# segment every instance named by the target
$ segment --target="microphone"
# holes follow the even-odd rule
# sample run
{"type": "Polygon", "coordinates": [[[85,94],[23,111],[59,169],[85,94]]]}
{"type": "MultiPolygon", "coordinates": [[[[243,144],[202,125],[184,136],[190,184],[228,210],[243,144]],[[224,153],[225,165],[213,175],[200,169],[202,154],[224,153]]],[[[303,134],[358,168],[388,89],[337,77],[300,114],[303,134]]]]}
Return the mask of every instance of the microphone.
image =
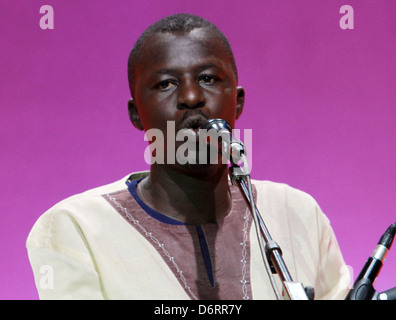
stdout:
{"type": "Polygon", "coordinates": [[[220,136],[222,137],[223,145],[224,150],[219,150],[219,153],[230,160],[232,164],[237,165],[241,158],[245,153],[245,147],[241,141],[235,139],[232,135],[232,128],[230,124],[226,121],[222,119],[210,119],[204,123],[201,127],[201,129],[207,130],[209,134],[209,137],[213,137],[213,132],[216,134],[217,138],[220,136]]]}
{"type": "Polygon", "coordinates": [[[396,222],[390,226],[382,236],[379,241],[375,249],[372,254],[367,261],[357,278],[352,288],[349,292],[345,300],[371,300],[376,294],[373,285],[382,267],[383,263],[390,248],[393,242],[394,237],[396,232],[396,222]]]}

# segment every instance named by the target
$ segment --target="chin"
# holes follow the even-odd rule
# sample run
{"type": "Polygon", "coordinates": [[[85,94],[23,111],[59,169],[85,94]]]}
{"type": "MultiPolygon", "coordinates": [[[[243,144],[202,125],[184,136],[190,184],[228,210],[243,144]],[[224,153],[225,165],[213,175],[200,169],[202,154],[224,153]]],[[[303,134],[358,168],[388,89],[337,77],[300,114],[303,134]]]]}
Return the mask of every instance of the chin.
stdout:
{"type": "Polygon", "coordinates": [[[196,178],[202,180],[202,179],[207,180],[217,180],[219,176],[222,176],[227,169],[227,166],[222,164],[201,164],[187,163],[182,165],[180,164],[176,164],[170,165],[174,171],[187,177],[196,178]]]}

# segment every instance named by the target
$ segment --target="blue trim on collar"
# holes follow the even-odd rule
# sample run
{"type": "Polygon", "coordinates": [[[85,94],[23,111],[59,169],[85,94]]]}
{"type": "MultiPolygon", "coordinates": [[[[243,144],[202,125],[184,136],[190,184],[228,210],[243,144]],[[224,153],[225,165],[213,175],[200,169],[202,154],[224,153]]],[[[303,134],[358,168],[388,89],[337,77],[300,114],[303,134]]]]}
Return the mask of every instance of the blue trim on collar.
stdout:
{"type": "Polygon", "coordinates": [[[137,185],[144,177],[139,179],[130,181],[129,179],[126,183],[128,187],[129,192],[145,212],[153,218],[161,222],[173,225],[185,225],[185,223],[176,220],[162,214],[146,205],[140,198],[137,193],[137,185]]]}

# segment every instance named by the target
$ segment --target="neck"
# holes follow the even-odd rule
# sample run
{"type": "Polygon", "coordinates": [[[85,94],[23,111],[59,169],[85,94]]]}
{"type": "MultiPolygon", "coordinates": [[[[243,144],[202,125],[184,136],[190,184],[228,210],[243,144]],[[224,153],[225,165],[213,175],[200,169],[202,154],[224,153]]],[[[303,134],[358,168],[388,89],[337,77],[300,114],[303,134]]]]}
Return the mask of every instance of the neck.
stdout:
{"type": "Polygon", "coordinates": [[[227,166],[213,167],[195,174],[190,171],[188,175],[184,172],[165,165],[152,165],[149,176],[138,184],[138,193],[142,200],[150,207],[159,212],[176,220],[186,223],[198,225],[209,223],[215,223],[225,217],[231,209],[231,198],[229,190],[227,166]]]}

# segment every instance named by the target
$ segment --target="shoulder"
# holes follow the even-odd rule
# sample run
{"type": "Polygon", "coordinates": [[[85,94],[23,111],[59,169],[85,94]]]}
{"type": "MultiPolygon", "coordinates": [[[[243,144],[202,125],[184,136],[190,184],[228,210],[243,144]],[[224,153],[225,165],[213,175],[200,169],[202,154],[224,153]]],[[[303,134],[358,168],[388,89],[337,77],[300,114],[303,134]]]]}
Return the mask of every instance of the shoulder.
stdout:
{"type": "Polygon", "coordinates": [[[296,188],[284,183],[275,182],[264,180],[252,180],[253,184],[256,188],[258,200],[269,200],[277,202],[278,201],[284,204],[295,205],[300,205],[311,206],[315,207],[318,206],[317,202],[311,195],[306,192],[296,188]]]}
{"type": "Polygon", "coordinates": [[[291,186],[287,184],[263,180],[253,180],[253,184],[255,187],[257,194],[257,205],[270,215],[278,219],[282,216],[290,222],[301,223],[308,225],[315,226],[320,228],[330,223],[327,217],[322,211],[318,203],[311,195],[306,192],[291,186]]]}
{"type": "MultiPolygon", "coordinates": [[[[104,198],[103,195],[122,191],[127,189],[126,180],[132,176],[129,175],[117,181],[98,187],[86,191],[69,197],[56,204],[41,215],[35,223],[28,236],[26,244],[29,247],[49,247],[54,243],[59,243],[63,240],[68,239],[59,239],[56,237],[72,237],[73,234],[77,236],[77,234],[82,232],[80,225],[86,225],[95,230],[95,221],[99,223],[101,218],[108,215],[107,213],[113,210],[112,208],[104,198]]],[[[133,174],[139,176],[144,175],[144,172],[133,174]]]]}

